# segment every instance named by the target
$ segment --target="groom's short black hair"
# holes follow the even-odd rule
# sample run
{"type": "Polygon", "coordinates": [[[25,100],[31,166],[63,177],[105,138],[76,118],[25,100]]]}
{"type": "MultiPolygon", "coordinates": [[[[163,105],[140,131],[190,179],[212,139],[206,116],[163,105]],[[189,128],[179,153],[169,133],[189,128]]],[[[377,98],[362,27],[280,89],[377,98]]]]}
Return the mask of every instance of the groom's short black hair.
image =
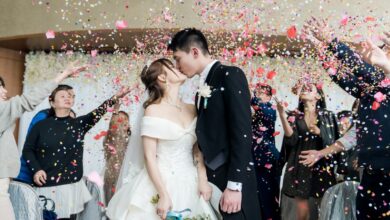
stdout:
{"type": "Polygon", "coordinates": [[[210,54],[208,47],[208,43],[206,38],[203,33],[199,30],[194,28],[186,28],[176,33],[171,40],[168,45],[168,50],[171,50],[175,52],[175,51],[180,50],[184,51],[188,53],[189,52],[191,47],[194,46],[200,48],[203,54],[206,55],[210,54]]]}

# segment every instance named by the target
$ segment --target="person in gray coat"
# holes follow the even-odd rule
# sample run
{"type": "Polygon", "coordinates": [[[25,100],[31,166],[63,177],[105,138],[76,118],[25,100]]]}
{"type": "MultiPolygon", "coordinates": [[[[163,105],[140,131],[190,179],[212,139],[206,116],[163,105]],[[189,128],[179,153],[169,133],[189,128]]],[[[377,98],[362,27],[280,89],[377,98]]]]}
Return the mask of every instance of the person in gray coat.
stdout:
{"type": "Polygon", "coordinates": [[[31,111],[47,97],[58,85],[62,81],[70,76],[74,76],[78,73],[85,70],[88,66],[74,66],[73,62],[63,71],[57,75],[55,79],[46,82],[28,92],[24,92],[22,95],[9,98],[7,96],[6,86],[4,80],[0,76],[0,212],[2,216],[1,219],[6,220],[14,220],[15,218],[12,206],[9,197],[8,191],[10,179],[17,176],[20,168],[20,157],[14,135],[13,134],[17,119],[26,111],[31,111]]]}

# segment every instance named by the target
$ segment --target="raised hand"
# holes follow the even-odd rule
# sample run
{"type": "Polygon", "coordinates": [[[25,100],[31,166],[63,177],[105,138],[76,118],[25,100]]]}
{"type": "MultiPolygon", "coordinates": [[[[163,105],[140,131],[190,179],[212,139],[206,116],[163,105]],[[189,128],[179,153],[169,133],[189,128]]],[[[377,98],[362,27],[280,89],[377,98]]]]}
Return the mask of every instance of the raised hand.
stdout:
{"type": "Polygon", "coordinates": [[[276,101],[277,105],[276,104],[277,110],[279,113],[280,114],[285,113],[285,107],[282,101],[281,101],[277,98],[275,96],[274,100],[276,101]]]}
{"type": "Polygon", "coordinates": [[[314,17],[312,17],[307,23],[307,25],[311,26],[311,30],[314,37],[320,41],[324,43],[330,43],[334,37],[334,33],[326,20],[322,19],[318,19],[314,17]]]}
{"type": "Polygon", "coordinates": [[[63,71],[59,74],[57,76],[55,80],[58,83],[69,77],[77,77],[79,73],[86,70],[92,66],[87,64],[82,65],[78,65],[78,61],[74,61],[74,62],[69,63],[63,71]]]}
{"type": "Polygon", "coordinates": [[[114,97],[119,99],[122,98],[128,94],[131,90],[132,89],[128,87],[124,87],[122,88],[118,91],[114,97]]]}
{"type": "Polygon", "coordinates": [[[300,79],[293,87],[292,89],[292,93],[298,96],[300,96],[301,93],[303,88],[304,84],[300,79]]]}
{"type": "Polygon", "coordinates": [[[390,60],[387,56],[386,52],[381,49],[377,46],[369,39],[368,40],[362,43],[362,49],[360,53],[364,61],[365,61],[373,65],[375,65],[381,68],[387,72],[390,72],[390,60]]]}

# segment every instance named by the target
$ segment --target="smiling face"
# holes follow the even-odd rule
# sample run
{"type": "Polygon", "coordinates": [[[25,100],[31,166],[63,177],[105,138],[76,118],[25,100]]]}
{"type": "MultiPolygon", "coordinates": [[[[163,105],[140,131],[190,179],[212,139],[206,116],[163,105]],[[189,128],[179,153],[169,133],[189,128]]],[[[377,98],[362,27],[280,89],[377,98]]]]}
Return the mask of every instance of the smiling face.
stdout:
{"type": "Polygon", "coordinates": [[[74,103],[75,95],[73,90],[61,90],[55,93],[57,94],[54,95],[54,99],[50,101],[50,104],[54,109],[59,110],[69,110],[73,107],[74,103]]]}

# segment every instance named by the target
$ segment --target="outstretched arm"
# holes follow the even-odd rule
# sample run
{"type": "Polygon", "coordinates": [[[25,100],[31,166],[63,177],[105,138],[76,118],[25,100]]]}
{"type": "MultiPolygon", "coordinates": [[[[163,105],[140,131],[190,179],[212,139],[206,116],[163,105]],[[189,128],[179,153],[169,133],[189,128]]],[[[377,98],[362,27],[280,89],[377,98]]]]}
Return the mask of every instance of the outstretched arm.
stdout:
{"type": "Polygon", "coordinates": [[[336,142],[331,145],[326,147],[323,149],[318,151],[314,150],[302,151],[300,157],[299,155],[300,161],[300,163],[305,165],[311,167],[321,159],[326,156],[329,156],[340,153],[340,152],[349,150],[356,146],[356,127],[354,126],[346,133],[345,133],[343,137],[339,138],[336,142]]]}
{"type": "Polygon", "coordinates": [[[95,109],[91,112],[86,115],[77,118],[82,125],[86,129],[88,130],[92,128],[103,116],[107,111],[108,107],[112,106],[118,102],[120,98],[122,98],[130,92],[130,88],[125,88],[127,89],[122,89],[115,95],[103,103],[97,108],[95,109]]]}
{"type": "Polygon", "coordinates": [[[72,64],[67,66],[65,70],[58,74],[55,79],[36,87],[31,91],[22,93],[22,95],[13,97],[10,99],[1,103],[0,108],[0,118],[9,118],[5,121],[0,123],[0,133],[6,130],[18,118],[26,111],[30,111],[34,110],[36,106],[40,104],[57,86],[61,82],[65,79],[84,70],[88,67],[85,65],[76,67],[72,64]]]}

